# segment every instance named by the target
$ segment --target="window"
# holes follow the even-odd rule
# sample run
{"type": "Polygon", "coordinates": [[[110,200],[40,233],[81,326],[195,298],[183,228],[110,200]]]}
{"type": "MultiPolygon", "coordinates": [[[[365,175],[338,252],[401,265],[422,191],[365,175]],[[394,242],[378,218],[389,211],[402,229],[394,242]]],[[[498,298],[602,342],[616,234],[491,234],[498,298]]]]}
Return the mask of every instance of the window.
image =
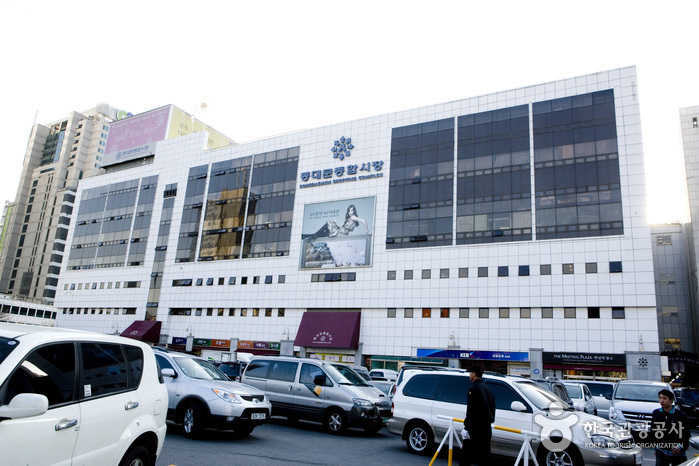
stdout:
{"type": "Polygon", "coordinates": [[[270,361],[264,360],[259,360],[251,362],[247,367],[246,370],[246,376],[255,378],[266,379],[268,375],[270,366],[270,361]]]}
{"type": "MultiPolygon", "coordinates": [[[[301,372],[299,378],[299,382],[302,384],[313,385],[328,386],[332,386],[332,383],[325,374],[322,369],[314,365],[304,363],[301,368],[301,372]],[[316,383],[322,381],[318,379],[319,377],[323,379],[321,384],[316,383]]],[[[250,370],[246,368],[246,376],[248,370],[250,370]]]]}
{"type": "Polygon", "coordinates": [[[659,276],[659,280],[661,285],[675,284],[676,282],[676,278],[675,274],[670,273],[668,274],[660,274],[659,276]]]}
{"type": "Polygon", "coordinates": [[[219,277],[218,280],[218,285],[224,285],[225,279],[224,277],[219,277]]]}
{"type": "Polygon", "coordinates": [[[387,274],[387,280],[396,280],[396,271],[388,271],[387,274]]]}
{"type": "Polygon", "coordinates": [[[404,280],[412,280],[413,278],[413,270],[405,270],[404,273],[404,280]]]}
{"type": "Polygon", "coordinates": [[[265,275],[265,279],[264,283],[267,284],[272,284],[273,277],[271,276],[273,275],[267,275],[266,277],[265,275]]]}
{"type": "Polygon", "coordinates": [[[576,308],[572,307],[565,307],[564,310],[564,318],[576,318],[576,308]]]}
{"type": "Polygon", "coordinates": [[[520,308],[520,318],[531,318],[531,308],[520,308]]]}
{"type": "Polygon", "coordinates": [[[562,273],[565,274],[573,274],[574,272],[574,264],[570,263],[566,264],[562,264],[562,273]]]}
{"type": "Polygon", "coordinates": [[[124,288],[140,288],[141,282],[139,281],[126,281],[128,282],[124,282],[124,288]]]}
{"type": "Polygon", "coordinates": [[[196,286],[202,286],[203,282],[203,278],[198,278],[195,283],[196,286]]]}
{"type": "Polygon", "coordinates": [[[622,271],[622,262],[620,261],[613,261],[609,263],[610,271],[610,273],[621,273],[622,271]]]}
{"type": "Polygon", "coordinates": [[[252,312],[253,317],[259,317],[259,312],[260,314],[259,310],[260,312],[259,308],[253,308],[253,314],[252,312]]]}
{"type": "MultiPolygon", "coordinates": [[[[403,390],[403,395],[411,397],[427,399],[433,399],[439,382],[441,377],[436,374],[418,374],[409,379],[403,390]]],[[[464,376],[463,380],[468,380],[464,376]]]]}
{"type": "Polygon", "coordinates": [[[508,266],[498,266],[498,277],[507,277],[509,274],[509,270],[508,266]]]}
{"type": "Polygon", "coordinates": [[[468,278],[468,268],[459,268],[459,278],[468,278]]]}
{"type": "Polygon", "coordinates": [[[527,412],[532,413],[528,403],[523,400],[521,396],[508,385],[498,381],[490,379],[486,379],[485,381],[488,387],[491,391],[495,399],[496,409],[501,410],[513,411],[511,406],[513,402],[518,401],[527,408],[527,412]]]}
{"type": "Polygon", "coordinates": [[[440,269],[440,279],[445,279],[449,278],[450,273],[448,268],[444,269],[440,269]]]}
{"type": "Polygon", "coordinates": [[[229,277],[228,284],[231,285],[235,285],[236,281],[236,277],[229,277]]]}
{"type": "Polygon", "coordinates": [[[411,308],[408,308],[404,309],[404,318],[413,318],[413,309],[411,308]]]}
{"type": "Polygon", "coordinates": [[[429,308],[423,308],[422,311],[422,317],[425,318],[430,318],[431,316],[431,309],[429,308]]]}
{"type": "Polygon", "coordinates": [[[469,318],[469,308],[460,308],[459,311],[459,318],[469,318]]]}
{"type": "Polygon", "coordinates": [[[693,117],[692,120],[692,124],[693,128],[698,128],[699,126],[699,122],[697,117],[693,117]]]}
{"type": "Polygon", "coordinates": [[[553,308],[549,307],[545,307],[547,308],[542,308],[542,318],[553,318],[553,308]]]}
{"type": "Polygon", "coordinates": [[[479,308],[479,318],[489,318],[489,309],[487,308],[479,308]]]}
{"type": "Polygon", "coordinates": [[[298,363],[294,362],[278,361],[274,361],[271,366],[269,373],[269,379],[277,380],[285,382],[294,382],[298,366],[298,363]]]}
{"type": "Polygon", "coordinates": [[[258,276],[254,276],[253,279],[253,284],[259,284],[260,280],[260,277],[258,276]]]}
{"type": "Polygon", "coordinates": [[[597,263],[593,262],[591,263],[586,263],[585,265],[585,269],[587,274],[596,274],[597,272],[597,263]]]}
{"type": "Polygon", "coordinates": [[[657,235],[656,240],[656,244],[659,245],[671,245],[672,243],[672,236],[668,234],[669,235],[657,235]]]}
{"type": "Polygon", "coordinates": [[[449,318],[450,316],[450,309],[448,308],[441,308],[440,313],[440,317],[443,318],[449,318]]]}
{"type": "Polygon", "coordinates": [[[678,310],[678,306],[662,306],[661,311],[661,315],[664,317],[677,317],[679,314],[678,310]]]}
{"type": "Polygon", "coordinates": [[[615,319],[624,319],[625,317],[625,308],[623,307],[612,307],[612,318],[615,319]]]}
{"type": "Polygon", "coordinates": [[[214,280],[211,276],[210,278],[207,278],[206,285],[208,286],[212,286],[214,282],[214,280]]]}
{"type": "Polygon", "coordinates": [[[246,317],[247,315],[247,309],[245,308],[241,308],[240,315],[242,317],[246,317]]]}
{"type": "Polygon", "coordinates": [[[36,349],[30,353],[24,361],[17,368],[5,384],[6,388],[4,402],[6,406],[14,396],[20,393],[35,393],[45,395],[48,399],[50,407],[73,400],[76,382],[75,352],[73,342],[47,345],[36,349]]]}
{"type": "Polygon", "coordinates": [[[599,319],[600,317],[600,308],[598,307],[589,307],[587,308],[588,314],[588,318],[591,319],[599,319]]]}
{"type": "Polygon", "coordinates": [[[540,265],[540,275],[551,275],[551,265],[549,264],[544,264],[540,265]]]}
{"type": "Polygon", "coordinates": [[[285,282],[285,275],[279,275],[278,278],[278,283],[280,284],[284,284],[285,282]]]}
{"type": "Polygon", "coordinates": [[[396,316],[396,308],[388,308],[387,311],[387,318],[395,318],[396,316]]]}
{"type": "Polygon", "coordinates": [[[467,396],[472,384],[469,378],[462,376],[442,376],[435,396],[435,401],[465,405],[467,404],[467,396]]]}
{"type": "Polygon", "coordinates": [[[207,308],[207,310],[206,315],[208,316],[212,316],[213,314],[213,308],[207,308]]]}
{"type": "Polygon", "coordinates": [[[520,265],[519,268],[519,273],[518,271],[519,276],[529,276],[530,274],[530,269],[528,265],[520,265]]]}
{"type": "Polygon", "coordinates": [[[423,269],[422,272],[422,279],[430,279],[431,277],[431,270],[429,269],[423,269]]]}
{"type": "Polygon", "coordinates": [[[478,277],[488,277],[488,268],[486,267],[478,267],[478,277]]]}
{"type": "Polygon", "coordinates": [[[241,285],[247,285],[248,279],[248,277],[241,277],[241,285]]]}
{"type": "Polygon", "coordinates": [[[499,318],[509,318],[510,316],[510,309],[508,308],[499,308],[499,318]]]}
{"type": "Polygon", "coordinates": [[[277,312],[277,317],[284,317],[285,315],[285,309],[283,308],[279,308],[277,312]]]}
{"type": "Polygon", "coordinates": [[[127,369],[125,358],[120,345],[104,343],[81,343],[81,348],[83,364],[81,373],[82,375],[80,386],[91,386],[91,393],[78,393],[82,397],[87,398],[99,396],[124,390],[128,388],[127,369]]]}
{"type": "Polygon", "coordinates": [[[235,315],[235,310],[234,308],[230,308],[228,314],[229,317],[234,317],[235,315]]]}

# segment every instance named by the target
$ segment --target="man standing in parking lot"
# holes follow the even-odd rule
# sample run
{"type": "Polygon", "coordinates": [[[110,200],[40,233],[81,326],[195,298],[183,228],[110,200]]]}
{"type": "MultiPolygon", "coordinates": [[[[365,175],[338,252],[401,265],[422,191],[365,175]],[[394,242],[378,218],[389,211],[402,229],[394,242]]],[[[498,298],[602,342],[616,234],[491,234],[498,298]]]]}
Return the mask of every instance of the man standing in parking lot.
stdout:
{"type": "Polygon", "coordinates": [[[467,410],[462,433],[463,441],[460,462],[460,466],[484,466],[489,464],[492,434],[492,429],[491,425],[494,421],[495,415],[495,400],[490,390],[482,379],[484,369],[478,365],[471,367],[470,378],[472,385],[467,394],[467,410]]]}
{"type": "Polygon", "coordinates": [[[658,393],[660,406],[662,407],[652,412],[652,419],[651,430],[648,435],[656,442],[656,466],[678,465],[687,460],[686,451],[689,447],[689,441],[690,431],[687,416],[673,405],[674,395],[672,391],[664,389],[658,393]]]}

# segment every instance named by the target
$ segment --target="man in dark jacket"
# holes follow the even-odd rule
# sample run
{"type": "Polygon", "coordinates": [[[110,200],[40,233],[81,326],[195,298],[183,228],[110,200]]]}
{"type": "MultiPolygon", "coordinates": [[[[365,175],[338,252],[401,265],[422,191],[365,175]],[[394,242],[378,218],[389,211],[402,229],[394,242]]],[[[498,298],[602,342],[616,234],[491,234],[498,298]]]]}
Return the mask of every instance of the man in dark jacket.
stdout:
{"type": "Polygon", "coordinates": [[[673,405],[674,395],[672,391],[663,388],[658,394],[661,407],[652,413],[652,419],[651,430],[648,434],[648,438],[656,444],[656,466],[678,465],[687,460],[686,451],[689,447],[690,428],[687,416],[673,405]]]}
{"type": "Polygon", "coordinates": [[[489,464],[491,446],[492,430],[491,426],[495,418],[495,400],[490,390],[482,379],[484,369],[479,366],[472,366],[470,376],[472,384],[467,397],[467,410],[463,428],[467,433],[461,433],[464,438],[460,461],[460,466],[485,466],[489,464]]]}

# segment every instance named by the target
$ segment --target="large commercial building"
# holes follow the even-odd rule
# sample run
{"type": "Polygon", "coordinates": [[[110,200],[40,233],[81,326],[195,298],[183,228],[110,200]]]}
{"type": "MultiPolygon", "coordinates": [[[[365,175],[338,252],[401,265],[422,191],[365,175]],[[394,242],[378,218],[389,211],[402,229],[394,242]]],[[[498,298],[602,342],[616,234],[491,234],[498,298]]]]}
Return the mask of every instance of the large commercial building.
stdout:
{"type": "MultiPolygon", "coordinates": [[[[689,205],[689,218],[685,225],[685,234],[686,250],[690,279],[691,318],[694,323],[699,322],[699,281],[698,277],[699,251],[699,229],[694,226],[699,220],[699,106],[680,109],[680,125],[682,138],[689,205]]],[[[699,354],[699,341],[695,341],[692,351],[699,354]]]]}
{"type": "MultiPolygon", "coordinates": [[[[159,340],[175,347],[260,352],[295,352],[335,360],[394,368],[413,361],[468,367],[476,360],[488,368],[522,374],[659,379],[660,361],[650,228],[647,221],[638,85],[634,67],[630,67],[323,127],[217,149],[207,149],[207,134],[199,133],[158,142],[148,148],[119,146],[104,155],[105,174],[79,183],[56,300],[58,326],[142,334],[152,325],[160,331],[159,340]]],[[[112,126],[107,147],[120,135],[112,126]]]]}

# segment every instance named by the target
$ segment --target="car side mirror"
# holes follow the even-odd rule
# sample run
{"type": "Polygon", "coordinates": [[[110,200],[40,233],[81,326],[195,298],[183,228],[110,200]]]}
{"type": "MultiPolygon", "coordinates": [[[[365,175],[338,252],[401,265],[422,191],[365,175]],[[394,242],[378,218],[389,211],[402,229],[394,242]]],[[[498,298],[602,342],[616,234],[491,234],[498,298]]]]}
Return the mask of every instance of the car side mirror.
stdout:
{"type": "Polygon", "coordinates": [[[513,411],[521,412],[525,412],[528,410],[527,409],[524,404],[520,401],[513,401],[510,406],[510,409],[513,411]]]}
{"type": "Polygon", "coordinates": [[[161,372],[164,377],[169,377],[174,379],[178,377],[177,373],[171,368],[164,368],[166,369],[161,369],[161,372]]]}
{"type": "Polygon", "coordinates": [[[42,415],[48,411],[48,398],[44,395],[32,393],[20,393],[13,398],[8,405],[0,407],[0,420],[5,419],[15,419],[24,418],[42,415]]]}
{"type": "Polygon", "coordinates": [[[314,385],[320,386],[324,386],[326,381],[326,376],[323,374],[319,375],[316,375],[313,380],[314,385]]]}

